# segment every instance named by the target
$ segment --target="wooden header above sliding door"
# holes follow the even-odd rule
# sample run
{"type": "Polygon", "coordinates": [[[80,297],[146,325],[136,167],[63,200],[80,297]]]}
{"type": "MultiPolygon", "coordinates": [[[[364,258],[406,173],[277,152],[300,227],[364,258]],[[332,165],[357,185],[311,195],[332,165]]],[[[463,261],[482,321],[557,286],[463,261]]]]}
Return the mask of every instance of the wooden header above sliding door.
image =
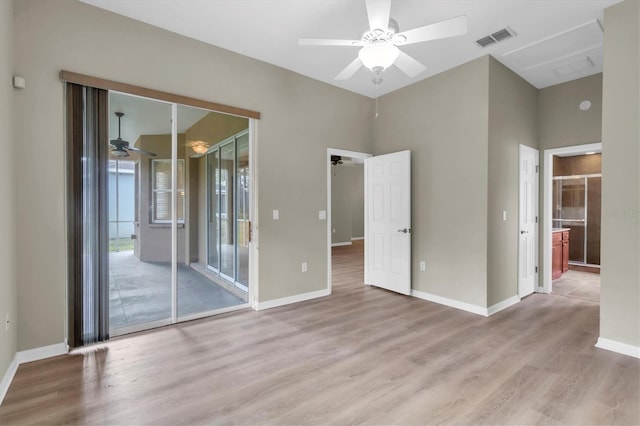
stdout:
{"type": "Polygon", "coordinates": [[[253,111],[236,107],[206,101],[189,97],[123,83],[113,81],[62,70],[60,73],[60,79],[64,81],[90,87],[121,92],[164,101],[196,107],[237,116],[249,118],[260,119],[260,113],[253,111]]]}

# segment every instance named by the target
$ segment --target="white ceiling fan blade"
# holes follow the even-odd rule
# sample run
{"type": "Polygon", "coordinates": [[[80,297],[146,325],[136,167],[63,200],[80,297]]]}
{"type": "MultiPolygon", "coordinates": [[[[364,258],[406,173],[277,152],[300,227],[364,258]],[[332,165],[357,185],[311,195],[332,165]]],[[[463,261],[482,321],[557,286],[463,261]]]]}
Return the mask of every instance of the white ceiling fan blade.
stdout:
{"type": "Polygon", "coordinates": [[[388,28],[390,14],[391,0],[366,0],[366,6],[370,30],[380,29],[386,32],[388,28]]]}
{"type": "Polygon", "coordinates": [[[330,39],[303,38],[298,40],[298,45],[319,46],[364,46],[362,40],[352,40],[330,39]]]}
{"type": "Polygon", "coordinates": [[[393,39],[393,43],[397,45],[403,45],[439,39],[467,34],[467,17],[463,15],[458,17],[442,21],[396,34],[393,39]]]}
{"type": "Polygon", "coordinates": [[[363,65],[361,59],[358,57],[352,62],[343,70],[335,77],[335,80],[346,80],[352,77],[360,68],[363,65]]]}
{"type": "Polygon", "coordinates": [[[410,56],[403,52],[399,50],[399,55],[394,63],[398,68],[410,77],[414,77],[426,70],[425,66],[410,56]]]}

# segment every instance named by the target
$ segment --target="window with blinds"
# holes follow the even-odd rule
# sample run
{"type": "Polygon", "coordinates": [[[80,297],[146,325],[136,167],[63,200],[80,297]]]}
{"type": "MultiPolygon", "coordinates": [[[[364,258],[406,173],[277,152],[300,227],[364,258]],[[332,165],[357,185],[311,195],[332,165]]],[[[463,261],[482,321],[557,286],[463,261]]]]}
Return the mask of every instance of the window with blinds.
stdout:
{"type": "MultiPolygon", "coordinates": [[[[171,186],[172,180],[171,159],[152,159],[152,185],[151,190],[152,194],[152,223],[170,223],[172,219],[172,190],[171,186]]],[[[184,223],[185,201],[185,166],[184,159],[177,159],[177,175],[176,192],[178,196],[177,209],[177,223],[184,223]]]]}

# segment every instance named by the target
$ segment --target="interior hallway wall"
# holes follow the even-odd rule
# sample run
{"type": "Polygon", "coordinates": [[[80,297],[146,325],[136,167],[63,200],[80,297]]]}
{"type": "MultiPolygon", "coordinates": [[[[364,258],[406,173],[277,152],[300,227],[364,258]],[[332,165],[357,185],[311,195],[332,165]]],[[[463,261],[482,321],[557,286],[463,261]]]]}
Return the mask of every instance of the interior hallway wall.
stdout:
{"type": "Polygon", "coordinates": [[[640,343],[640,38],[640,6],[638,0],[626,0],[605,10],[604,68],[602,129],[603,139],[602,172],[601,297],[600,338],[633,346],[639,351],[640,343]]]}
{"type": "Polygon", "coordinates": [[[15,69],[28,80],[26,88],[15,101],[15,144],[21,146],[20,155],[12,157],[20,184],[16,208],[21,212],[16,227],[21,239],[17,242],[18,316],[18,349],[23,350],[64,342],[65,335],[66,299],[64,121],[63,85],[58,78],[60,69],[67,70],[261,112],[263,118],[257,122],[257,150],[260,212],[255,229],[259,247],[259,301],[267,301],[326,289],[327,282],[327,246],[326,221],[318,220],[318,210],[326,210],[326,152],[329,147],[362,152],[371,152],[371,99],[322,83],[278,67],[172,33],[72,0],[20,0],[15,3],[15,69]],[[272,221],[272,209],[280,209],[280,221],[272,221]],[[308,262],[308,272],[302,273],[299,266],[304,261],[308,262]],[[42,206],[46,206],[47,220],[42,220],[42,206]],[[287,165],[283,168],[282,158],[287,157],[287,165]]]}
{"type": "Polygon", "coordinates": [[[487,307],[491,306],[518,295],[519,212],[519,144],[538,148],[537,110],[538,104],[538,90],[492,57],[489,59],[489,126],[487,239],[487,307]],[[503,220],[503,212],[506,212],[506,220],[503,220]]]}
{"type": "Polygon", "coordinates": [[[410,149],[412,157],[412,286],[415,290],[485,308],[487,300],[487,225],[489,98],[489,57],[485,56],[379,98],[379,117],[374,120],[374,155],[410,149]],[[426,261],[426,271],[419,271],[419,261],[426,261]]]}
{"type": "Polygon", "coordinates": [[[332,244],[341,243],[351,243],[352,238],[359,238],[364,236],[364,167],[361,165],[350,166],[342,165],[332,166],[332,201],[331,206],[332,210],[331,214],[332,226],[332,244]]]}
{"type": "MultiPolygon", "coordinates": [[[[603,74],[596,74],[591,76],[541,89],[538,93],[538,127],[540,156],[540,213],[544,212],[548,207],[543,193],[544,185],[544,150],[563,147],[603,142],[602,133],[602,88],[603,74]],[[586,111],[581,110],[578,105],[584,100],[590,100],[591,108],[586,111]]],[[[543,247],[552,235],[545,235],[541,232],[545,227],[544,214],[540,214],[539,260],[539,276],[543,277],[545,273],[543,258],[543,247]]]]}
{"type": "MultiPolygon", "coordinates": [[[[0,158],[0,220],[0,234],[2,238],[0,245],[0,379],[1,382],[15,356],[17,349],[17,296],[15,235],[16,221],[16,202],[17,180],[15,179],[14,160],[16,142],[14,138],[14,114],[13,110],[14,90],[11,83],[14,70],[13,51],[13,1],[0,1],[0,128],[2,132],[0,138],[0,148],[3,154],[0,158]],[[5,331],[5,322],[7,315],[10,321],[8,331],[5,331]]],[[[20,147],[20,156],[26,155],[20,147]]]]}

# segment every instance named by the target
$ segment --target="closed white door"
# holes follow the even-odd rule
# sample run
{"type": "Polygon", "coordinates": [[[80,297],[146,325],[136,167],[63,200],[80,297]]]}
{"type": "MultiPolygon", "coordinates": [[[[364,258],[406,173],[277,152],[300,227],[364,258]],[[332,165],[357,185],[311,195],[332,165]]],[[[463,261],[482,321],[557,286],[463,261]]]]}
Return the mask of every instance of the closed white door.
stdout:
{"type": "Polygon", "coordinates": [[[538,281],[538,192],[539,180],[538,176],[539,154],[538,150],[520,144],[519,155],[519,253],[519,268],[518,292],[520,299],[534,292],[538,281]]]}
{"type": "Polygon", "coordinates": [[[365,214],[366,218],[365,257],[365,283],[407,295],[411,293],[411,183],[410,150],[368,158],[365,161],[365,214]]]}

